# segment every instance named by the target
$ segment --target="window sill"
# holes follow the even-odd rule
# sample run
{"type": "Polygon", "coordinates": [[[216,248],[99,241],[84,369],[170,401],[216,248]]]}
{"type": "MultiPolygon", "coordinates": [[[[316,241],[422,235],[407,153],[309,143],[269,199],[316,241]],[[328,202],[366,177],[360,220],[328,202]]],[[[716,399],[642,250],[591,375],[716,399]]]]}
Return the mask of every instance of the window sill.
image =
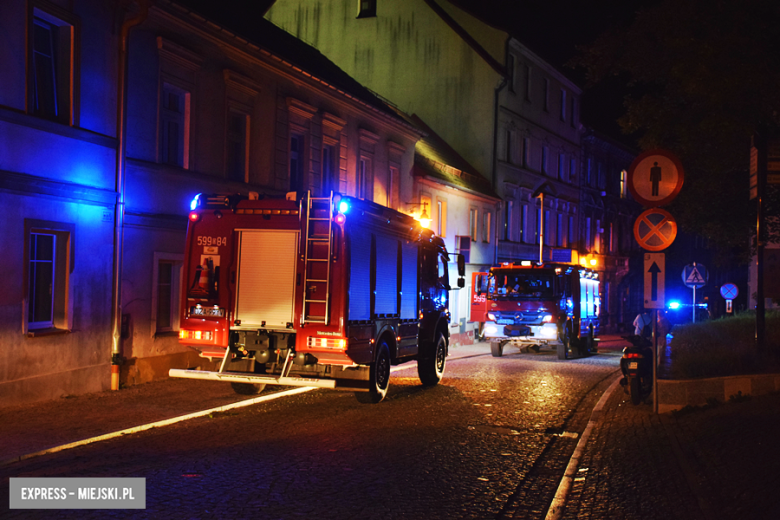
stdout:
{"type": "Polygon", "coordinates": [[[58,329],[51,327],[53,328],[38,329],[32,330],[28,330],[27,335],[28,338],[41,337],[45,336],[69,334],[72,331],[65,329],[58,329]]]}

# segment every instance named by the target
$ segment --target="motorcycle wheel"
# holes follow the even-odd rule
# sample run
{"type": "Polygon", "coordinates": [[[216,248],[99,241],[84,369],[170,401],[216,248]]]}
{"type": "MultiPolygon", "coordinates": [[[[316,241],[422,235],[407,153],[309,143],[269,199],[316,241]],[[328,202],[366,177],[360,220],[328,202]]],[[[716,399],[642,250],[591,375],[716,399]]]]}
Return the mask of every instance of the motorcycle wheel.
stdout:
{"type": "Polygon", "coordinates": [[[641,400],[641,385],[640,378],[636,377],[632,378],[629,378],[629,385],[630,395],[631,401],[633,405],[639,405],[641,400]]]}

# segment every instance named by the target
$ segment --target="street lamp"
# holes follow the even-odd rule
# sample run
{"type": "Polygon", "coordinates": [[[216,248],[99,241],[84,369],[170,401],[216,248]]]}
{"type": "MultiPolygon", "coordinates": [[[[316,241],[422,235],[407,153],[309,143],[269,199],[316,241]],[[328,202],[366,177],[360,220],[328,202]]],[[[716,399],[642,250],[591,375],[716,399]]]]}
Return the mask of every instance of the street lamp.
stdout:
{"type": "Polygon", "coordinates": [[[539,242],[539,264],[543,264],[544,231],[545,227],[544,193],[544,190],[549,186],[547,182],[543,182],[532,194],[532,198],[540,198],[540,217],[539,242]]]}
{"type": "Polygon", "coordinates": [[[420,215],[417,219],[422,227],[426,228],[430,228],[432,220],[427,212],[427,206],[429,202],[425,201],[420,203],[406,203],[407,205],[412,206],[418,206],[422,205],[423,209],[420,215]]]}

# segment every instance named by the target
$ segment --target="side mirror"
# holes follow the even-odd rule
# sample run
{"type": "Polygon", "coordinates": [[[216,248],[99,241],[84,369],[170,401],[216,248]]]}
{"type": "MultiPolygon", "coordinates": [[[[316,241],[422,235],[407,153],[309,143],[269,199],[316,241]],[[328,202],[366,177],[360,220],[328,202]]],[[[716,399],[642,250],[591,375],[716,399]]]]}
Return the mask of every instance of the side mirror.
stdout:
{"type": "Polygon", "coordinates": [[[457,260],[458,276],[460,277],[464,277],[465,275],[465,258],[462,254],[458,254],[457,256],[457,260]]]}
{"type": "Polygon", "coordinates": [[[465,283],[465,278],[461,277],[459,277],[457,283],[458,287],[460,288],[464,288],[466,284],[465,283]]]}

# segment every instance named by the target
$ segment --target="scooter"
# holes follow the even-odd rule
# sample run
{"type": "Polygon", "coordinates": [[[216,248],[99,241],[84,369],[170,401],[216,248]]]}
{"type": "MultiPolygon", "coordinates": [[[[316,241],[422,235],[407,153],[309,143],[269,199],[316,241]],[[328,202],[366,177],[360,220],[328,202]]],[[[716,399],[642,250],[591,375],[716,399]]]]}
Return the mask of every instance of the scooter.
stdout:
{"type": "Polygon", "coordinates": [[[637,405],[648,398],[652,392],[653,374],[653,356],[652,343],[647,337],[636,335],[622,336],[633,345],[624,348],[621,360],[621,369],[624,376],[620,383],[623,387],[625,392],[630,395],[632,404],[637,405]]]}

